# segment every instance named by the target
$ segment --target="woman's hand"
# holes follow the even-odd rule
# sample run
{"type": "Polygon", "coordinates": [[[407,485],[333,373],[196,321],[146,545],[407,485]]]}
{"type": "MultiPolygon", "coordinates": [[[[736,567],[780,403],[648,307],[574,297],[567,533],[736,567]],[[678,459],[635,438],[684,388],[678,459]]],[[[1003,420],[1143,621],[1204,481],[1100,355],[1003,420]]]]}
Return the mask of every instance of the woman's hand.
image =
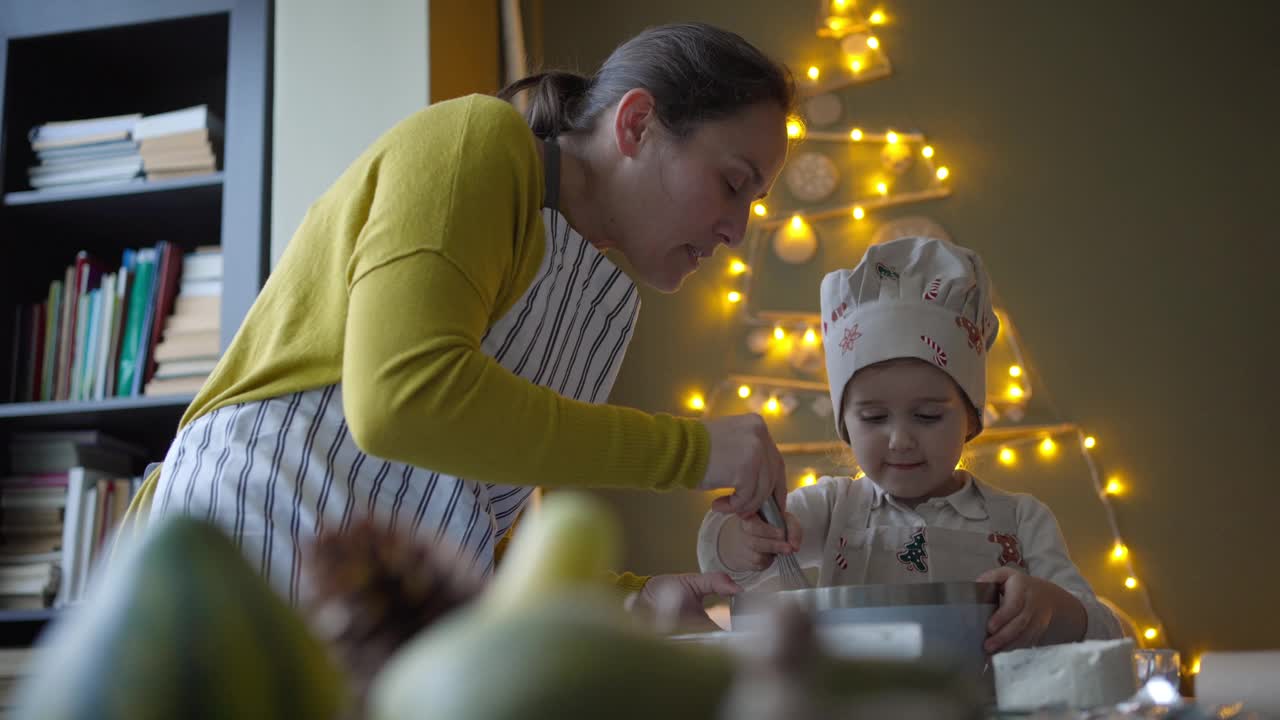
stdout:
{"type": "Polygon", "coordinates": [[[785,509],[787,487],[784,463],[763,419],[758,414],[748,414],[702,420],[710,435],[710,455],[706,473],[698,488],[703,490],[732,489],[732,494],[715,499],[712,506],[717,512],[740,514],[754,514],[772,493],[781,509],[785,509]]]}
{"type": "Polygon", "coordinates": [[[655,625],[660,632],[710,632],[722,629],[705,613],[704,600],[709,595],[729,596],[740,592],[741,588],[724,573],[708,573],[671,574],[653,576],[646,582],[642,590],[628,598],[627,609],[644,617],[655,625]]]}
{"type": "Polygon", "coordinates": [[[988,623],[988,637],[983,648],[989,654],[1012,649],[1080,640],[1085,634],[1087,627],[1087,613],[1078,599],[1054,583],[1007,566],[987,571],[977,578],[976,582],[993,582],[1001,585],[1000,604],[988,623]]]}

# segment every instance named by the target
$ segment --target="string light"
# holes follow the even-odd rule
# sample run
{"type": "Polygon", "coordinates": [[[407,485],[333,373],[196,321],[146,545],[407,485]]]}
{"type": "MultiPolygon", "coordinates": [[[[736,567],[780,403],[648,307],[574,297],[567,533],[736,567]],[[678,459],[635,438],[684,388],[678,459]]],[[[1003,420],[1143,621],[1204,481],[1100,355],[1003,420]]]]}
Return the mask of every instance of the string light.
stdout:
{"type": "Polygon", "coordinates": [[[934,147],[927,145],[923,147],[921,152],[923,157],[927,158],[931,158],[935,155],[934,147]]]}
{"type": "Polygon", "coordinates": [[[1008,398],[1015,401],[1024,398],[1025,392],[1022,387],[1016,384],[1011,384],[1006,391],[1008,398]]]}
{"type": "Polygon", "coordinates": [[[847,4],[848,0],[833,0],[832,4],[835,9],[839,12],[844,10],[847,4]]]}
{"type": "Polygon", "coordinates": [[[1153,640],[1157,637],[1159,633],[1157,629],[1153,627],[1149,627],[1143,632],[1144,637],[1148,640],[1153,640]]]}
{"type": "Polygon", "coordinates": [[[1127,589],[1132,590],[1136,589],[1138,586],[1138,580],[1134,577],[1130,576],[1124,581],[1124,585],[1127,589]]]}
{"type": "Polygon", "coordinates": [[[1122,543],[1116,542],[1111,552],[1111,558],[1116,561],[1121,561],[1127,558],[1129,552],[1127,547],[1122,543]]]}
{"type": "Polygon", "coordinates": [[[938,168],[936,172],[936,177],[940,180],[946,180],[949,176],[949,169],[945,166],[938,168]]]}
{"type": "Polygon", "coordinates": [[[1201,669],[1201,660],[1200,656],[1196,656],[1193,660],[1187,672],[1192,675],[1196,675],[1200,673],[1201,669]]]}
{"type": "Polygon", "coordinates": [[[877,37],[873,36],[867,37],[866,43],[868,47],[874,50],[880,48],[880,43],[877,37]]]}
{"type": "Polygon", "coordinates": [[[740,398],[745,399],[749,398],[751,394],[751,388],[747,385],[744,384],[739,386],[737,393],[740,398]]]}
{"type": "Polygon", "coordinates": [[[799,139],[803,137],[804,133],[804,124],[797,119],[792,119],[787,122],[786,126],[788,137],[792,139],[799,139]]]}
{"type": "Polygon", "coordinates": [[[1007,466],[1011,466],[1016,462],[1017,458],[1016,452],[1011,448],[1006,447],[999,450],[998,458],[1001,463],[1007,466]]]}
{"type": "Polygon", "coordinates": [[[1023,370],[1019,365],[1013,365],[1009,368],[1008,372],[1011,377],[1018,378],[1022,376],[1023,370]]]}
{"type": "Polygon", "coordinates": [[[765,217],[768,212],[767,207],[764,203],[760,202],[755,202],[752,207],[754,214],[759,217],[765,217]]]}
{"type": "Polygon", "coordinates": [[[1097,441],[1095,437],[1091,436],[1087,436],[1084,441],[1084,447],[1087,449],[1092,449],[1096,447],[1097,441]]]}
{"type": "Polygon", "coordinates": [[[885,13],[880,10],[876,10],[869,16],[869,22],[874,25],[881,25],[885,23],[887,19],[885,13]]]}
{"type": "Polygon", "coordinates": [[[773,331],[773,336],[775,340],[780,341],[784,340],[786,336],[785,330],[780,326],[776,326],[773,331]]]}
{"type": "Polygon", "coordinates": [[[748,266],[741,260],[736,258],[731,260],[729,266],[729,272],[734,275],[740,275],[744,273],[748,270],[748,266]]]}
{"type": "Polygon", "coordinates": [[[897,144],[900,138],[897,133],[889,130],[886,134],[886,142],[889,144],[897,144]]]}
{"type": "Polygon", "coordinates": [[[793,232],[802,232],[805,227],[804,219],[798,214],[792,216],[790,223],[790,227],[793,232]]]}
{"type": "Polygon", "coordinates": [[[816,473],[812,471],[807,471],[800,479],[798,484],[802,487],[813,486],[817,481],[816,473]]]}
{"type": "Polygon", "coordinates": [[[862,63],[860,59],[854,58],[850,60],[850,67],[852,72],[856,74],[860,73],[862,69],[862,63]]]}
{"type": "Polygon", "coordinates": [[[884,182],[878,182],[876,188],[878,193],[883,196],[888,194],[888,185],[884,182]]]}
{"type": "Polygon", "coordinates": [[[1124,493],[1124,485],[1119,479],[1112,477],[1107,483],[1104,489],[1104,494],[1110,496],[1118,496],[1124,493]]]}
{"type": "Polygon", "coordinates": [[[852,214],[855,220],[860,220],[864,219],[865,215],[865,210],[860,206],[855,206],[853,210],[852,214]]]}
{"type": "Polygon", "coordinates": [[[737,291],[729,291],[726,295],[727,301],[731,303],[735,303],[739,302],[742,298],[741,293],[737,291]]]}
{"type": "Polygon", "coordinates": [[[807,328],[803,336],[803,342],[807,345],[814,345],[819,341],[816,332],[811,328],[807,328]]]}
{"type": "Polygon", "coordinates": [[[687,403],[688,407],[696,411],[700,411],[704,410],[706,405],[704,397],[699,393],[694,393],[689,398],[687,403]]]}
{"type": "Polygon", "coordinates": [[[771,396],[766,402],[763,407],[766,412],[772,414],[777,414],[780,409],[780,405],[776,396],[771,396]]]}
{"type": "Polygon", "coordinates": [[[810,79],[814,81],[818,80],[820,75],[820,71],[818,67],[814,66],[810,66],[808,69],[807,74],[810,79]]]}
{"type": "Polygon", "coordinates": [[[1051,438],[1045,437],[1039,445],[1039,451],[1041,455],[1047,458],[1055,455],[1057,451],[1057,445],[1051,438]]]}

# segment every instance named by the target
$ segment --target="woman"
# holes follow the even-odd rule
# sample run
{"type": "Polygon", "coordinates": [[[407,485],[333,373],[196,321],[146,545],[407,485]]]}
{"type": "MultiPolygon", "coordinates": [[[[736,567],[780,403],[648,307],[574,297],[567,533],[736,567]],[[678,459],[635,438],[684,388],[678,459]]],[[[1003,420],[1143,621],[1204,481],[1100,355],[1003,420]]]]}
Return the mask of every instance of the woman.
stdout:
{"type": "MultiPolygon", "coordinates": [[[[769,494],[785,499],[783,463],[761,419],[753,415],[695,421],[605,405],[639,310],[635,281],[671,293],[720,245],[736,246],[743,240],[750,204],[766,192],[786,158],[785,120],[794,100],[790,75],[737,35],[705,25],[687,24],[650,29],[619,47],[591,78],[553,71],[517,82],[499,97],[531,91],[526,121],[504,100],[476,95],[430,106],[402,122],[373,144],[312,207],[212,376],[187,411],[157,479],[151,477],[137,511],[201,515],[224,527],[272,584],[294,603],[309,590],[300,554],[312,537],[366,516],[456,548],[460,562],[485,575],[493,569],[495,547],[511,527],[535,486],[732,489],[717,505],[732,512],[754,513],[769,494]],[[634,277],[615,267],[603,250],[625,256],[634,277]]],[[[618,583],[648,599],[676,587],[692,607],[703,594],[737,589],[724,575],[660,576],[649,581],[626,574],[618,583]]]]}

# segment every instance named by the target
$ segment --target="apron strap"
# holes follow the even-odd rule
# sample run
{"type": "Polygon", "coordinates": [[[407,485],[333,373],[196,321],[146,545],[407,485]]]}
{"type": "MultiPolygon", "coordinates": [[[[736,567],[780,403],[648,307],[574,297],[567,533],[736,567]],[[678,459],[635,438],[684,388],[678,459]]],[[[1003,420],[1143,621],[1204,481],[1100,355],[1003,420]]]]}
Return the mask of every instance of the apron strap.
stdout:
{"type": "Polygon", "coordinates": [[[992,531],[1016,536],[1018,527],[1016,505],[1016,500],[1013,496],[986,491],[985,487],[981,488],[992,531]]]}
{"type": "Polygon", "coordinates": [[[543,140],[544,150],[544,165],[545,171],[544,175],[545,191],[543,207],[547,209],[558,210],[558,202],[560,186],[560,150],[554,136],[543,140]]]}
{"type": "Polygon", "coordinates": [[[853,527],[860,526],[865,529],[870,527],[870,519],[872,507],[876,498],[875,488],[869,478],[865,476],[853,481],[856,486],[855,490],[857,501],[849,525],[853,527]]]}

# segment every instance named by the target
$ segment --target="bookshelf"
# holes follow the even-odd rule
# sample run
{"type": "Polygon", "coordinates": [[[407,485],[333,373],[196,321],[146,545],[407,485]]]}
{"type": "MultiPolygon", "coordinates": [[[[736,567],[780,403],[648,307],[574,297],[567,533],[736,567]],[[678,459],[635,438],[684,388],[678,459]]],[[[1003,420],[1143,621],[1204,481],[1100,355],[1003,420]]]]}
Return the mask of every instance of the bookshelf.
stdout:
{"type": "MultiPolygon", "coordinates": [[[[0,378],[4,378],[0,400],[9,400],[9,379],[13,369],[14,305],[38,301],[81,249],[114,267],[124,249],[153,246],[162,239],[188,250],[207,245],[220,245],[225,269],[220,303],[220,344],[225,349],[264,282],[268,267],[273,0],[6,0],[0,4],[0,378]],[[27,185],[26,169],[37,162],[26,135],[31,128],[46,121],[139,112],[147,115],[202,104],[224,120],[218,172],[198,177],[33,191],[27,185]]],[[[99,401],[0,402],[0,455],[11,432],[48,429],[99,429],[146,448],[155,461],[162,457],[191,395],[171,396],[118,397],[99,401]]],[[[0,644],[28,641],[55,611],[0,611],[0,644]]]]}

